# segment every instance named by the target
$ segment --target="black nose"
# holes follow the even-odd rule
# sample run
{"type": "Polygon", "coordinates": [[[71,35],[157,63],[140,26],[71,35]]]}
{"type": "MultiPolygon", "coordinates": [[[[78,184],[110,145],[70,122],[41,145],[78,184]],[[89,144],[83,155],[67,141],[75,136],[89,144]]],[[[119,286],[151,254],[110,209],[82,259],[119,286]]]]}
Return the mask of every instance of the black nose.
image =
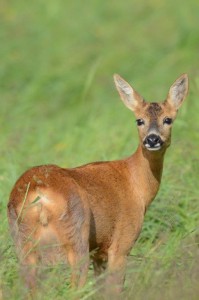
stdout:
{"type": "Polygon", "coordinates": [[[149,144],[151,148],[152,147],[153,147],[159,143],[161,144],[161,139],[158,135],[152,134],[150,134],[145,140],[145,144],[149,144]]]}

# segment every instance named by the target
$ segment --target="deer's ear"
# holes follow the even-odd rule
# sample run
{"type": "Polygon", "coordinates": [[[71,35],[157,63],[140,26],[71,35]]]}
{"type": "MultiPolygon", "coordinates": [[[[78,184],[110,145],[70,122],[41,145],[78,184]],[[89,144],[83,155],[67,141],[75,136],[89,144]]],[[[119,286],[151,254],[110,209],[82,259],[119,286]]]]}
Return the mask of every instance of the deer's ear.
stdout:
{"type": "Polygon", "coordinates": [[[143,99],[124,79],[117,74],[115,74],[114,77],[114,81],[117,89],[121,98],[121,99],[124,103],[130,110],[135,111],[137,107],[145,101],[143,99]]]}
{"type": "Polygon", "coordinates": [[[188,92],[188,76],[187,74],[183,74],[176,80],[170,88],[167,99],[167,102],[177,110],[178,110],[181,105],[186,97],[188,92]]]}

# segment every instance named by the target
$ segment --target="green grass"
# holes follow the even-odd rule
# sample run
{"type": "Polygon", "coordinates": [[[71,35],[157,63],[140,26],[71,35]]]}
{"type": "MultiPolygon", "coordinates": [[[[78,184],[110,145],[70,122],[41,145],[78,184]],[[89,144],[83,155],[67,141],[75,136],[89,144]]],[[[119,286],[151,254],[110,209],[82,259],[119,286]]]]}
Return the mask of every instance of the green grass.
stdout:
{"type": "MultiPolygon", "coordinates": [[[[119,73],[131,83],[148,101],[163,100],[166,96],[170,85],[181,73],[188,72],[190,79],[190,93],[180,112],[174,126],[171,146],[166,155],[164,171],[161,188],[158,195],[146,215],[142,232],[129,258],[125,295],[124,299],[198,299],[199,261],[199,194],[198,190],[199,164],[198,154],[199,146],[199,123],[198,119],[199,105],[199,63],[198,59],[199,39],[198,19],[199,5],[197,0],[183,1],[161,0],[139,1],[108,1],[92,0],[85,1],[37,0],[31,1],[1,1],[0,8],[0,36],[1,40],[0,53],[0,99],[1,103],[0,116],[0,218],[1,222],[0,231],[0,300],[2,292],[5,299],[20,299],[20,294],[23,289],[19,278],[17,262],[8,230],[6,207],[11,188],[19,175],[26,169],[34,165],[54,163],[67,167],[75,166],[96,160],[112,160],[130,155],[135,149],[138,142],[136,128],[132,115],[122,104],[114,88],[112,77],[113,73],[119,73]]],[[[50,271],[49,278],[41,283],[43,289],[37,299],[72,299],[74,295],[67,287],[67,271],[61,266],[50,271]]],[[[92,270],[87,285],[81,293],[81,299],[96,299],[92,270]]]]}

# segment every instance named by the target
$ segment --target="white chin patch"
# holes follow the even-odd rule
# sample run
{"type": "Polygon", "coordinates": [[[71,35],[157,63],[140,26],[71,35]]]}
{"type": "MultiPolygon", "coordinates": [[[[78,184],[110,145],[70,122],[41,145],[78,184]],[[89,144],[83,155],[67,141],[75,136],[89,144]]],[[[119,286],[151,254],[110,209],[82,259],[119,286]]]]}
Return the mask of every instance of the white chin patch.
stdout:
{"type": "Polygon", "coordinates": [[[159,142],[158,144],[157,144],[153,147],[152,148],[149,144],[145,144],[145,147],[148,149],[146,150],[153,151],[157,151],[161,149],[161,146],[159,142]]]}

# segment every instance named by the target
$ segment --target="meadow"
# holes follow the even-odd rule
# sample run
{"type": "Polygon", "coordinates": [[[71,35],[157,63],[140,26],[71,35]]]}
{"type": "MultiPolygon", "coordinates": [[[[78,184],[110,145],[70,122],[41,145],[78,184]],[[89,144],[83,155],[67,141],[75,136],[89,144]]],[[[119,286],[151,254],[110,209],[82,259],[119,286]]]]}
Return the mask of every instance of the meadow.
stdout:
{"type": "MultiPolygon", "coordinates": [[[[199,298],[199,191],[198,187],[199,169],[199,30],[198,25],[199,5],[197,0],[181,1],[177,0],[121,1],[113,1],[87,0],[83,2],[58,0],[12,1],[3,0],[0,4],[0,104],[0,280],[0,299],[20,299],[24,292],[19,274],[18,265],[8,227],[6,209],[10,191],[18,176],[31,166],[51,163],[67,167],[74,167],[91,161],[112,160],[128,156],[135,151],[138,143],[137,131],[134,118],[121,102],[114,86],[112,77],[114,73],[119,73],[149,101],[160,101],[165,99],[170,86],[177,77],[186,72],[190,79],[189,95],[179,112],[178,117],[174,125],[171,146],[166,154],[162,182],[159,193],[147,212],[142,232],[129,258],[123,299],[141,300],[176,299],[194,300],[199,298]]],[[[72,299],[77,295],[68,289],[68,270],[61,265],[54,268],[46,268],[47,277],[40,281],[41,288],[37,299],[72,299]]],[[[78,292],[81,299],[97,299],[96,290],[91,267],[88,283],[83,290],[78,292]]]]}

